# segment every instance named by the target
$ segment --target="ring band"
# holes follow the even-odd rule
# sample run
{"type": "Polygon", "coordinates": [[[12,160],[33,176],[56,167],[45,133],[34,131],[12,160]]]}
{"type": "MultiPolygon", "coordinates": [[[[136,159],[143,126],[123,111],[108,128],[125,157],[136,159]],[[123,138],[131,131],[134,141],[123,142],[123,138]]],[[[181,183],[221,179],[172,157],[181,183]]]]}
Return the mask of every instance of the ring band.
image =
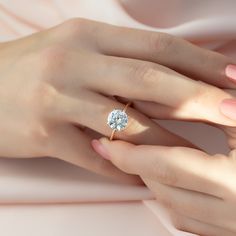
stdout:
{"type": "Polygon", "coordinates": [[[116,131],[119,131],[124,130],[128,123],[128,114],[127,116],[126,112],[128,108],[132,103],[133,102],[128,102],[130,103],[127,103],[123,110],[117,109],[116,109],[109,113],[107,121],[107,123],[110,127],[112,130],[111,136],[110,137],[110,141],[113,140],[114,136],[116,131]]]}

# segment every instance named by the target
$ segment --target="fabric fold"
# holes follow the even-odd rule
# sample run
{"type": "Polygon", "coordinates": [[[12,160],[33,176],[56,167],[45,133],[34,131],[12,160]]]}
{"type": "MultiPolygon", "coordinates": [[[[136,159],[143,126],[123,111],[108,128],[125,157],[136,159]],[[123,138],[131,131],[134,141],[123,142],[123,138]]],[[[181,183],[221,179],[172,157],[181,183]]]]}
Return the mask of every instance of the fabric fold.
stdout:
{"type": "MultiPolygon", "coordinates": [[[[135,235],[140,236],[145,235],[178,236],[191,235],[177,231],[169,224],[157,202],[153,200],[154,196],[145,186],[135,186],[118,183],[80,168],[52,158],[23,159],[14,159],[0,158],[0,212],[1,232],[6,236],[25,235],[42,235],[46,236],[57,235],[66,235],[69,228],[71,235],[96,235],[135,235]],[[93,221],[93,228],[90,226],[93,221]],[[37,204],[41,204],[40,209],[37,204]]],[[[82,17],[116,25],[168,33],[185,38],[203,47],[213,49],[236,58],[236,17],[235,13],[236,1],[232,0],[219,1],[207,0],[197,4],[197,15],[189,0],[178,0],[166,1],[156,0],[157,5],[154,11],[145,11],[149,18],[150,25],[144,15],[139,19],[134,13],[143,9],[138,9],[138,0],[54,0],[23,0],[19,1],[13,0],[0,0],[0,42],[16,39],[53,26],[73,17],[82,17]],[[159,13],[161,9],[165,9],[166,21],[162,18],[158,21],[154,16],[159,13]],[[186,14],[187,18],[180,20],[181,14],[186,14]]],[[[209,151],[209,153],[220,152],[226,153],[228,151],[223,134],[215,129],[198,124],[184,123],[180,126],[170,122],[164,122],[163,125],[209,151]],[[200,132],[204,134],[201,138],[200,132]]]]}
{"type": "Polygon", "coordinates": [[[56,159],[47,158],[27,159],[2,159],[0,161],[0,204],[17,204],[22,203],[26,204],[39,203],[80,203],[103,202],[136,201],[146,199],[153,199],[153,194],[144,186],[138,186],[115,182],[107,178],[90,172],[86,170],[56,159]]]}

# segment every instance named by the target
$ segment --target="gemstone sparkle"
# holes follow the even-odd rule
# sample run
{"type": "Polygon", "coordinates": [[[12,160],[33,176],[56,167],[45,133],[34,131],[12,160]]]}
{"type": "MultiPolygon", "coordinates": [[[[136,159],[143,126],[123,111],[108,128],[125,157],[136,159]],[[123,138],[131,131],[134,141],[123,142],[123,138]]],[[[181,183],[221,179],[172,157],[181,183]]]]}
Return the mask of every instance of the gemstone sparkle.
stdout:
{"type": "Polygon", "coordinates": [[[127,126],[128,122],[128,117],[126,113],[122,110],[118,109],[116,109],[109,113],[107,120],[107,124],[111,127],[110,128],[117,131],[121,131],[122,130],[127,126]]]}

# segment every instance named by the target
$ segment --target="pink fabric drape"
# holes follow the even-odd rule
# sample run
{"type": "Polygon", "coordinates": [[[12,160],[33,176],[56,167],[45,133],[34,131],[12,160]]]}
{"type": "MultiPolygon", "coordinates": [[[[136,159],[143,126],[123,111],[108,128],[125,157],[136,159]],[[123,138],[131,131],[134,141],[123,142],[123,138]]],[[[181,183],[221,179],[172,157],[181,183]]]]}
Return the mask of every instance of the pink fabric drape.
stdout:
{"type": "MultiPolygon", "coordinates": [[[[174,235],[189,235],[174,229],[170,224],[162,208],[153,199],[153,195],[147,188],[120,184],[58,160],[46,158],[27,160],[6,159],[2,158],[0,162],[0,227],[3,236],[52,235],[134,235],[138,236],[146,235],[150,236],[155,235],[165,236],[174,235]]],[[[232,0],[219,1],[215,0],[196,1],[192,0],[149,0],[145,1],[137,0],[126,0],[120,1],[108,0],[0,0],[0,42],[12,40],[47,28],[73,17],[83,17],[119,25],[149,30],[166,32],[183,37],[205,47],[213,49],[234,57],[236,56],[236,16],[234,11],[236,7],[236,1],[232,0]]],[[[212,152],[226,152],[227,150],[222,134],[215,129],[197,124],[185,123],[180,125],[174,122],[163,122],[168,128],[182,134],[212,152]]]]}

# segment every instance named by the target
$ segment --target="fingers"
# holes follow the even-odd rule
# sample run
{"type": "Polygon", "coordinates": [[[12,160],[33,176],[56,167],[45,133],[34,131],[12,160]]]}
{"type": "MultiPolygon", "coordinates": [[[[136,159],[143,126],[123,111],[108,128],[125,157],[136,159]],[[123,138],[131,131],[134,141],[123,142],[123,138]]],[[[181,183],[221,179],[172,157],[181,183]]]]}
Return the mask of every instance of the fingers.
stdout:
{"type": "Polygon", "coordinates": [[[198,235],[207,235],[212,236],[210,235],[219,236],[223,236],[221,235],[228,236],[233,236],[236,234],[234,233],[229,231],[211,224],[204,223],[200,221],[189,218],[177,213],[173,213],[172,212],[171,217],[172,222],[177,229],[183,231],[191,233],[198,235]]]}
{"type": "MultiPolygon", "coordinates": [[[[57,101],[58,106],[54,112],[56,116],[60,119],[85,126],[108,137],[110,137],[112,130],[107,124],[107,119],[108,115],[111,111],[115,109],[119,109],[124,110],[125,105],[118,102],[107,97],[88,91],[86,93],[80,94],[82,96],[76,98],[65,96],[61,96],[57,101]]],[[[115,132],[115,139],[121,139],[129,141],[136,144],[146,143],[157,144],[174,145],[193,146],[192,144],[182,138],[179,137],[162,128],[156,123],[141,113],[138,112],[129,106],[126,112],[128,116],[128,122],[127,126],[124,130],[115,132]]]]}
{"type": "Polygon", "coordinates": [[[50,132],[50,136],[47,145],[47,152],[49,156],[57,158],[73,164],[104,176],[112,177],[114,179],[126,183],[137,184],[141,184],[139,177],[135,176],[128,175],[120,170],[110,163],[101,159],[98,154],[95,153],[91,147],[91,138],[72,125],[60,125],[50,132]]]}
{"type": "Polygon", "coordinates": [[[220,198],[224,198],[224,191],[230,191],[231,186],[226,187],[223,178],[221,177],[227,169],[228,162],[226,157],[218,155],[213,158],[202,152],[194,149],[181,147],[146,146],[144,145],[137,146],[121,141],[116,141],[110,142],[106,139],[101,139],[100,141],[101,147],[105,150],[102,154],[106,153],[105,158],[111,160],[114,165],[126,172],[132,174],[141,175],[142,177],[152,179],[171,186],[179,187],[190,190],[197,191],[216,196],[220,198]]]}
{"type": "Polygon", "coordinates": [[[154,193],[158,202],[162,204],[166,208],[169,210],[174,211],[184,216],[210,224],[220,227],[225,228],[229,227],[227,226],[220,216],[223,215],[229,220],[230,210],[226,206],[224,200],[205,194],[193,191],[186,190],[181,188],[171,187],[152,180],[143,178],[145,183],[154,193]]]}
{"type": "Polygon", "coordinates": [[[224,99],[233,97],[230,94],[218,88],[201,82],[192,80],[168,68],[153,63],[123,58],[101,57],[97,64],[97,71],[101,71],[96,74],[90,70],[89,74],[89,78],[97,78],[98,83],[88,78],[85,83],[87,87],[95,91],[108,95],[115,95],[127,98],[157,103],[168,106],[175,110],[176,114],[181,117],[186,117],[197,120],[202,120],[227,125],[235,125],[235,121],[232,120],[225,116],[220,112],[219,105],[224,99]]]}
{"type": "MultiPolygon", "coordinates": [[[[226,76],[226,69],[227,65],[236,63],[233,59],[227,57],[215,52],[200,48],[182,39],[163,33],[151,32],[114,26],[106,24],[101,24],[95,32],[94,39],[99,48],[104,54],[122,57],[144,60],[157,63],[173,69],[190,77],[207,82],[207,83],[222,87],[235,88],[235,84],[226,76]]],[[[92,25],[97,23],[91,22],[92,25]]]]}
{"type": "MultiPolygon", "coordinates": [[[[59,62],[53,64],[59,64],[55,71],[50,80],[59,92],[75,95],[80,91],[85,89],[111,96],[117,95],[125,98],[154,102],[169,106],[175,109],[178,114],[187,116],[192,118],[231,126],[235,125],[236,122],[225,116],[220,112],[219,105],[224,99],[232,98],[232,96],[226,92],[215,87],[198,81],[192,80],[166,67],[153,63],[130,59],[104,56],[92,56],[87,53],[81,57],[78,52],[64,53],[57,51],[55,56],[59,62]],[[63,57],[64,65],[61,67],[60,57],[63,57]],[[96,60],[96,64],[91,64],[92,60],[96,60]],[[57,54],[62,55],[58,58],[57,54]]],[[[50,50],[46,54],[52,53],[50,50]]]]}

